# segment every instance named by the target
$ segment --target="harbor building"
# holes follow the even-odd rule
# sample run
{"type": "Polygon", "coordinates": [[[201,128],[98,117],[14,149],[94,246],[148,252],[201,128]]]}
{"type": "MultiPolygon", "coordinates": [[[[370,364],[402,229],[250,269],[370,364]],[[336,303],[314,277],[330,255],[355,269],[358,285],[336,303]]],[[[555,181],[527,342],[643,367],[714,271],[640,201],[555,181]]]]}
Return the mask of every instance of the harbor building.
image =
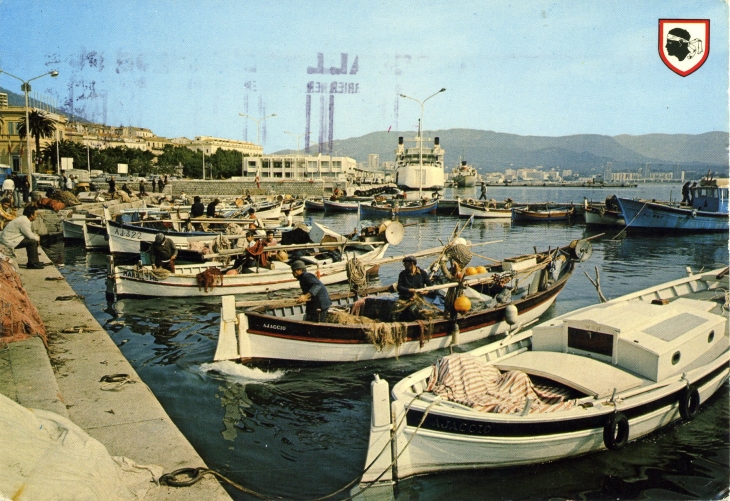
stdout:
{"type": "Polygon", "coordinates": [[[350,157],[321,155],[316,156],[294,155],[267,155],[248,157],[244,158],[243,177],[253,179],[258,176],[260,180],[282,179],[293,180],[304,180],[345,181],[354,177],[357,164],[356,160],[350,157]]]}

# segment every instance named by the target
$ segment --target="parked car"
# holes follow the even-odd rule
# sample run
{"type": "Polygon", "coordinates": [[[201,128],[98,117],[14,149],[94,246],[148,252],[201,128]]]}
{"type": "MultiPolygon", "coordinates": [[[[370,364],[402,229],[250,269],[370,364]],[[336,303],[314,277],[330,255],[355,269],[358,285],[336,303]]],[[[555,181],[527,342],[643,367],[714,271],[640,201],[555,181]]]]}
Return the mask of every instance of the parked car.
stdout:
{"type": "Polygon", "coordinates": [[[60,188],[60,180],[59,176],[52,174],[45,174],[33,173],[32,176],[32,190],[39,191],[45,191],[51,188],[60,188]]]}

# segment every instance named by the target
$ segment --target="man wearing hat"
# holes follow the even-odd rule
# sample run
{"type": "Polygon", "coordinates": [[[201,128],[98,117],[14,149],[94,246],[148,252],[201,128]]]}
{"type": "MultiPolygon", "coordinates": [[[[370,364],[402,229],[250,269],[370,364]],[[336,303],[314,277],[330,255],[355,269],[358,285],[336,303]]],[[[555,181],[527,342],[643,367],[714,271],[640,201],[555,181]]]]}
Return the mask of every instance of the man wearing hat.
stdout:
{"type": "MultiPolygon", "coordinates": [[[[417,267],[417,262],[414,256],[406,256],[403,260],[404,270],[400,272],[398,279],[397,288],[399,295],[399,299],[404,300],[410,300],[414,298],[416,294],[416,289],[420,289],[426,286],[432,285],[432,281],[429,277],[427,272],[417,267]]],[[[422,295],[426,292],[420,292],[422,295]]]]}
{"type": "Polygon", "coordinates": [[[174,261],[178,253],[178,251],[171,239],[166,238],[163,232],[158,232],[154,241],[151,245],[149,251],[154,267],[163,268],[171,272],[175,272],[174,261]]]}
{"type": "Polygon", "coordinates": [[[331,304],[331,300],[325,286],[316,276],[311,273],[306,271],[306,265],[302,260],[297,260],[292,263],[291,267],[293,275],[299,282],[303,294],[297,298],[297,303],[306,303],[305,314],[305,320],[313,322],[325,322],[328,310],[331,304]]]}

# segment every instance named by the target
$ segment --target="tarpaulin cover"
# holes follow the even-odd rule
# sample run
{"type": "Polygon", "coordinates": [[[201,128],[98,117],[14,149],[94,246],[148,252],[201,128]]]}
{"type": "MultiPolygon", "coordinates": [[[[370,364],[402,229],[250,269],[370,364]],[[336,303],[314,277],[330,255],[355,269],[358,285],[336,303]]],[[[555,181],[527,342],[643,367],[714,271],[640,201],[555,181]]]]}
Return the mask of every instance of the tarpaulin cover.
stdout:
{"type": "Polygon", "coordinates": [[[51,412],[26,408],[0,394],[0,499],[11,499],[15,501],[108,501],[154,499],[158,488],[156,482],[164,470],[158,466],[141,466],[124,457],[111,457],[104,446],[66,418],[51,412]]]}
{"type": "Polygon", "coordinates": [[[568,400],[570,393],[568,389],[534,384],[526,373],[517,370],[502,372],[492,365],[467,353],[463,353],[440,358],[433,366],[427,389],[444,398],[473,408],[478,411],[511,414],[522,413],[529,401],[530,405],[529,413],[553,412],[570,408],[576,403],[572,400],[568,400]]]}

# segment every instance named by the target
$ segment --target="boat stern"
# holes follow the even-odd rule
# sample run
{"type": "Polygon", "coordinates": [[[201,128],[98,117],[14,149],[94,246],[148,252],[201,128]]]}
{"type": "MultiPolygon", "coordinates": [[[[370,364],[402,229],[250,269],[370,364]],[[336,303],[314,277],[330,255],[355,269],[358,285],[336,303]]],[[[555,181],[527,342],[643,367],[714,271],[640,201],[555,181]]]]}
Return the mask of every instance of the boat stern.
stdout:
{"type": "Polygon", "coordinates": [[[375,484],[393,484],[393,465],[391,441],[392,428],[389,391],[389,384],[376,374],[371,384],[372,408],[368,449],[364,472],[361,478],[360,486],[361,488],[375,484]]]}
{"type": "Polygon", "coordinates": [[[235,295],[222,296],[222,303],[220,324],[218,341],[213,361],[236,360],[249,358],[250,346],[247,332],[248,326],[248,322],[245,313],[237,314],[236,312],[235,295]]]}

